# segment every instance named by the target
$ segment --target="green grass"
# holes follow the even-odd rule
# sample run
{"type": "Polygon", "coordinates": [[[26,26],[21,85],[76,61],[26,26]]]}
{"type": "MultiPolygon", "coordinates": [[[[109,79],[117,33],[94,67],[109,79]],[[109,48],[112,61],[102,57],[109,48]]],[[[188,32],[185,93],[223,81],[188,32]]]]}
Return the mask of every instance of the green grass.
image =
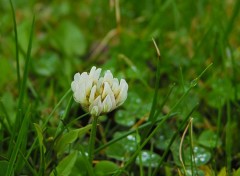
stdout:
{"type": "Polygon", "coordinates": [[[240,59],[240,30],[239,21],[240,1],[198,1],[157,0],[149,1],[145,0],[137,2],[124,0],[106,1],[54,1],[48,2],[35,0],[31,1],[4,0],[0,2],[0,44],[0,104],[0,175],[64,175],[68,176],[79,175],[164,175],[168,176],[183,175],[229,175],[238,176],[240,172],[240,143],[238,143],[240,106],[240,80],[239,73],[240,59]],[[114,77],[125,78],[129,86],[128,98],[124,104],[113,112],[99,117],[92,126],[91,116],[74,101],[70,87],[75,72],[88,72],[93,65],[113,72],[114,77]],[[91,129],[96,129],[96,137],[91,135],[91,129]]]}

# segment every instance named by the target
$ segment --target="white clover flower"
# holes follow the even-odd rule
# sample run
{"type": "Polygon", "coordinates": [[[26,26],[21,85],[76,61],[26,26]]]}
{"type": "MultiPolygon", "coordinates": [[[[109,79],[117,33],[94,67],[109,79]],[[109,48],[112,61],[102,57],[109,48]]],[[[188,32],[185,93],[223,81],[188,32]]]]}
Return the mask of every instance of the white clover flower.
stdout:
{"type": "Polygon", "coordinates": [[[84,110],[88,111],[91,115],[95,116],[99,116],[101,114],[107,113],[113,110],[119,106],[123,104],[127,97],[128,86],[127,82],[123,79],[119,81],[117,78],[113,78],[113,76],[110,70],[106,70],[104,77],[100,77],[101,72],[101,68],[96,69],[94,65],[89,74],[86,72],[81,73],[83,74],[77,73],[74,76],[74,80],[71,84],[71,88],[73,92],[73,96],[76,102],[80,103],[84,110]]]}

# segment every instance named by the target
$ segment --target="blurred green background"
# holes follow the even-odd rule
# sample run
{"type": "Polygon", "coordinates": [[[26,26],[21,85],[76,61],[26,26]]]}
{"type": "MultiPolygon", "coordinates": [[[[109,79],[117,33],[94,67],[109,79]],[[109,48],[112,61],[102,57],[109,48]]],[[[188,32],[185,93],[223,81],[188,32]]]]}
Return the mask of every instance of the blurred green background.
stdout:
{"type": "MultiPolygon", "coordinates": [[[[224,157],[225,126],[228,112],[232,118],[231,126],[232,134],[239,134],[240,73],[239,69],[240,63],[240,18],[239,14],[240,0],[203,0],[199,1],[189,0],[182,1],[178,0],[147,0],[135,1],[123,0],[95,1],[91,0],[73,1],[55,0],[51,1],[23,0],[12,0],[15,8],[20,52],[20,73],[23,74],[24,65],[33,15],[36,17],[32,49],[29,79],[28,84],[28,102],[31,102],[36,109],[34,121],[38,122],[40,118],[44,118],[70,86],[73,76],[77,72],[89,71],[93,64],[106,70],[111,70],[116,77],[123,77],[129,82],[129,93],[128,100],[121,109],[110,115],[116,124],[116,129],[124,129],[133,125],[149,113],[154,91],[157,56],[152,40],[153,37],[160,49],[161,54],[160,81],[159,86],[160,102],[164,99],[172,84],[176,84],[174,89],[163,109],[161,114],[166,114],[177,101],[191,83],[209,64],[213,63],[212,67],[204,74],[198,84],[177,110],[179,116],[171,121],[166,128],[170,128],[174,130],[184,116],[198,103],[199,107],[194,114],[194,130],[198,144],[211,149],[203,136],[201,141],[198,137],[202,135],[210,136],[215,134],[217,130],[217,117],[220,116],[221,122],[221,130],[219,138],[221,147],[213,158],[217,160],[224,157]]],[[[8,0],[0,0],[0,96],[14,123],[15,119],[16,100],[18,95],[15,56],[15,43],[11,7],[8,0]]],[[[232,146],[233,168],[237,169],[240,165],[240,143],[238,142],[232,146]]],[[[76,103],[71,117],[81,114],[76,103]]],[[[218,166],[219,171],[225,164],[225,160],[221,160],[218,166]]],[[[237,135],[232,135],[232,141],[239,141],[237,135]]],[[[52,123],[53,128],[57,122],[56,118],[52,123]]],[[[164,150],[164,145],[157,147],[164,150]]],[[[64,109],[64,104],[59,113],[64,109]]],[[[112,156],[111,152],[107,155],[112,156]]]]}

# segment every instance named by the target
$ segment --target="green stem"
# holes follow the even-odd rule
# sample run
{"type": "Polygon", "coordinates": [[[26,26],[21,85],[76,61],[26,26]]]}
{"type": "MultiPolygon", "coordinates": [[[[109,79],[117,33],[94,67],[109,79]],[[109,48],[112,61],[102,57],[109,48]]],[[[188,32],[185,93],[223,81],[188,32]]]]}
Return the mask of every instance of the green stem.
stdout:
{"type": "Polygon", "coordinates": [[[89,160],[90,164],[91,164],[93,160],[94,150],[95,143],[96,133],[97,128],[98,116],[92,116],[93,119],[91,132],[90,136],[89,149],[89,153],[88,151],[89,156],[89,160]]]}

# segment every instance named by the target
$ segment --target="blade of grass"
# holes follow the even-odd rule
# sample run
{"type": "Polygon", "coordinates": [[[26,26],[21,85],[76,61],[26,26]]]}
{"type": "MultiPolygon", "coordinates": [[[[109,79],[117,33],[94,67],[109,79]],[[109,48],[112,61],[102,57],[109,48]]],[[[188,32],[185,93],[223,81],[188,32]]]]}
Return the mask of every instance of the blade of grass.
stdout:
{"type": "Polygon", "coordinates": [[[226,140],[225,138],[226,145],[225,143],[226,156],[227,172],[228,175],[231,175],[231,167],[232,155],[231,157],[232,151],[231,152],[232,148],[232,129],[231,125],[232,127],[231,120],[231,110],[230,103],[231,102],[227,101],[227,116],[226,133],[226,140]]]}
{"type": "Polygon", "coordinates": [[[190,152],[191,160],[190,158],[191,166],[191,170],[193,176],[194,174],[194,169],[195,167],[196,175],[200,175],[198,174],[198,170],[196,164],[195,156],[194,152],[193,137],[193,118],[189,119],[191,120],[190,125],[189,131],[190,139],[190,152]]]}
{"type": "Polygon", "coordinates": [[[10,158],[9,164],[7,170],[6,176],[12,176],[14,173],[14,167],[15,167],[14,165],[17,158],[17,156],[21,147],[22,142],[23,140],[21,139],[24,139],[27,135],[28,128],[30,119],[31,106],[29,105],[25,115],[19,131],[16,143],[14,146],[13,151],[10,158]]]}
{"type": "MultiPolygon", "coordinates": [[[[146,123],[140,126],[136,129],[133,129],[118,137],[114,139],[113,139],[107,143],[103,145],[96,149],[95,150],[95,154],[96,154],[102,150],[106,148],[114,143],[115,143],[120,140],[126,137],[131,134],[136,133],[137,129],[139,131],[149,127],[151,124],[151,122],[146,122],[146,123]]],[[[156,122],[157,123],[159,122],[167,116],[163,116],[159,118],[156,122]]],[[[174,116],[178,113],[173,113],[168,116],[172,117],[174,116]]]]}
{"type": "Polygon", "coordinates": [[[159,129],[169,117],[169,115],[167,115],[154,129],[144,141],[141,145],[134,153],[129,159],[126,163],[123,168],[120,169],[118,173],[114,174],[117,176],[121,174],[122,172],[122,170],[126,170],[126,169],[135,159],[142,149],[149,141],[157,131],[158,129],[159,131],[159,129]]]}
{"type": "MultiPolygon", "coordinates": [[[[139,170],[140,176],[144,176],[144,172],[143,165],[142,155],[141,154],[137,157],[139,157],[139,170]]],[[[136,138],[139,136],[139,132],[137,128],[135,135],[135,139],[138,139],[136,138]]],[[[137,147],[138,149],[140,147],[140,143],[136,142],[138,141],[136,140],[135,140],[135,144],[137,147]]]]}
{"type": "Polygon", "coordinates": [[[5,126],[9,133],[10,134],[12,134],[12,130],[10,129],[12,129],[12,125],[10,121],[10,118],[8,114],[4,104],[3,103],[1,99],[0,102],[0,108],[1,108],[3,113],[5,116],[5,118],[0,119],[2,120],[2,124],[5,126]],[[8,124],[5,124],[4,119],[6,119],[7,123],[8,124]]]}
{"type": "MultiPolygon", "coordinates": [[[[147,171],[148,175],[152,175],[152,168],[151,164],[153,163],[150,163],[148,169],[148,173],[147,171]]],[[[154,143],[152,142],[150,146],[150,150],[153,154],[154,152],[154,143]]]]}
{"type": "Polygon", "coordinates": [[[19,55],[18,40],[17,26],[16,22],[15,11],[12,1],[13,0],[10,0],[10,2],[12,13],[14,28],[15,38],[14,36],[15,42],[16,58],[16,62],[17,74],[18,88],[20,92],[21,82],[20,70],[19,63],[19,55]]]}
{"type": "Polygon", "coordinates": [[[154,39],[152,39],[153,43],[157,53],[157,65],[156,78],[154,94],[153,98],[150,112],[148,120],[149,121],[153,124],[147,129],[145,129],[141,135],[143,140],[144,139],[147,137],[153,126],[155,121],[156,121],[156,116],[154,116],[157,108],[156,109],[158,100],[159,96],[158,98],[158,93],[160,78],[160,62],[161,56],[159,48],[158,48],[156,43],[154,39]]]}
{"type": "MultiPolygon", "coordinates": [[[[222,129],[221,121],[222,123],[221,119],[222,115],[222,109],[220,105],[218,108],[217,126],[217,136],[216,134],[217,138],[216,136],[215,147],[214,146],[215,150],[213,153],[213,156],[214,156],[215,156],[217,151],[216,148],[217,150],[218,142],[220,141],[218,141],[220,137],[221,127],[222,129]]],[[[218,173],[217,168],[217,164],[215,158],[215,157],[213,157],[213,165],[214,171],[214,176],[217,176],[217,171],[218,173]]]]}
{"type": "Polygon", "coordinates": [[[23,102],[26,91],[27,84],[27,80],[29,71],[29,67],[30,63],[31,55],[32,44],[33,36],[35,21],[35,16],[33,16],[32,24],[30,32],[30,36],[28,45],[27,54],[25,62],[25,66],[24,70],[23,77],[21,85],[20,93],[19,97],[18,106],[19,109],[22,109],[23,105],[23,102]]]}
{"type": "Polygon", "coordinates": [[[47,118],[45,122],[44,123],[42,128],[45,129],[47,124],[57,109],[63,101],[64,100],[65,100],[68,95],[69,97],[70,92],[71,94],[71,89],[69,89],[63,96],[54,108],[50,114],[47,118]]]}
{"type": "Polygon", "coordinates": [[[150,120],[153,124],[156,119],[155,117],[154,119],[154,116],[157,104],[158,98],[158,93],[160,78],[160,63],[161,55],[156,43],[154,39],[152,39],[156,50],[157,52],[158,59],[157,60],[157,68],[156,77],[155,88],[153,100],[151,109],[149,117],[149,122],[150,120]]]}
{"type": "Polygon", "coordinates": [[[13,147],[14,146],[13,141],[14,141],[20,127],[22,123],[23,103],[24,98],[26,90],[26,86],[29,69],[30,60],[31,56],[30,57],[31,53],[32,43],[33,35],[35,20],[35,16],[34,16],[32,21],[32,25],[30,30],[30,34],[28,46],[27,54],[25,62],[25,66],[24,70],[23,79],[21,82],[21,86],[19,96],[18,104],[18,108],[16,116],[16,120],[15,124],[13,128],[13,132],[10,141],[10,145],[8,150],[8,154],[11,155],[13,147]]]}
{"type": "MultiPolygon", "coordinates": [[[[183,153],[184,154],[182,150],[182,148],[185,137],[190,125],[191,125],[192,121],[192,118],[191,118],[188,123],[186,127],[185,128],[185,129],[181,138],[179,149],[179,159],[181,163],[183,170],[184,173],[182,174],[187,175],[184,158],[183,155],[184,157],[183,153]]],[[[192,156],[191,149],[190,150],[190,156],[192,156]]],[[[192,160],[191,158],[190,160],[192,160]]]]}
{"type": "Polygon", "coordinates": [[[198,106],[199,105],[195,105],[193,108],[185,118],[181,124],[180,125],[176,132],[174,133],[167,147],[162,156],[160,162],[159,160],[158,168],[157,166],[153,173],[153,175],[156,175],[159,170],[161,167],[163,162],[167,155],[170,150],[170,148],[175,140],[176,138],[182,130],[183,130],[191,116],[198,106]]]}
{"type": "Polygon", "coordinates": [[[121,174],[122,172],[122,170],[124,170],[134,161],[136,157],[144,146],[148,143],[148,142],[159,129],[169,118],[170,114],[174,110],[179,106],[184,99],[189,93],[191,89],[195,87],[197,84],[197,83],[201,77],[207,70],[212,64],[212,63],[205,68],[201,74],[192,81],[191,82],[189,88],[184,93],[178,101],[169,112],[166,116],[153,130],[143,142],[140,147],[140,148],[135,151],[134,153],[129,159],[123,167],[124,168],[119,169],[119,171],[114,175],[116,176],[121,174]]]}
{"type": "Polygon", "coordinates": [[[40,162],[39,171],[39,175],[44,175],[44,171],[46,170],[45,167],[46,163],[45,162],[44,152],[45,154],[46,149],[44,145],[43,138],[43,133],[41,127],[37,124],[33,123],[33,125],[34,125],[38,140],[39,147],[40,153],[40,162]]]}
{"type": "Polygon", "coordinates": [[[25,164],[26,162],[26,165],[33,176],[38,176],[38,175],[36,171],[28,161],[24,155],[21,151],[22,150],[19,150],[19,154],[20,154],[24,161],[25,164]]]}
{"type": "Polygon", "coordinates": [[[236,4],[233,6],[234,8],[232,15],[228,23],[224,34],[224,39],[222,40],[227,41],[228,37],[231,32],[231,31],[233,28],[234,23],[236,20],[238,16],[238,14],[240,10],[240,1],[236,1],[236,4]]]}
{"type": "Polygon", "coordinates": [[[94,176],[95,176],[95,173],[94,173],[92,165],[89,161],[88,157],[87,157],[85,152],[82,146],[80,144],[80,148],[79,146],[80,150],[80,153],[81,151],[82,157],[83,157],[85,162],[84,163],[86,168],[89,175],[94,176]]]}
{"type": "Polygon", "coordinates": [[[61,122],[63,123],[59,123],[56,131],[54,136],[56,136],[53,138],[56,138],[63,127],[64,123],[63,125],[64,121],[69,113],[70,110],[73,102],[73,96],[71,96],[68,102],[67,106],[61,119],[61,122]]]}
{"type": "MultiPolygon", "coordinates": [[[[48,122],[54,113],[63,101],[64,101],[71,91],[71,89],[69,89],[63,96],[54,108],[48,117],[43,126],[42,129],[46,128],[46,126],[48,122]]],[[[36,138],[35,137],[34,141],[31,146],[28,150],[27,154],[26,155],[26,159],[28,159],[33,150],[36,146],[37,142],[38,139],[36,138]]]]}
{"type": "Polygon", "coordinates": [[[233,52],[231,47],[229,46],[231,60],[232,68],[232,83],[234,91],[234,100],[237,101],[238,99],[238,85],[237,87],[238,81],[237,70],[236,65],[237,65],[235,61],[233,52]]]}

